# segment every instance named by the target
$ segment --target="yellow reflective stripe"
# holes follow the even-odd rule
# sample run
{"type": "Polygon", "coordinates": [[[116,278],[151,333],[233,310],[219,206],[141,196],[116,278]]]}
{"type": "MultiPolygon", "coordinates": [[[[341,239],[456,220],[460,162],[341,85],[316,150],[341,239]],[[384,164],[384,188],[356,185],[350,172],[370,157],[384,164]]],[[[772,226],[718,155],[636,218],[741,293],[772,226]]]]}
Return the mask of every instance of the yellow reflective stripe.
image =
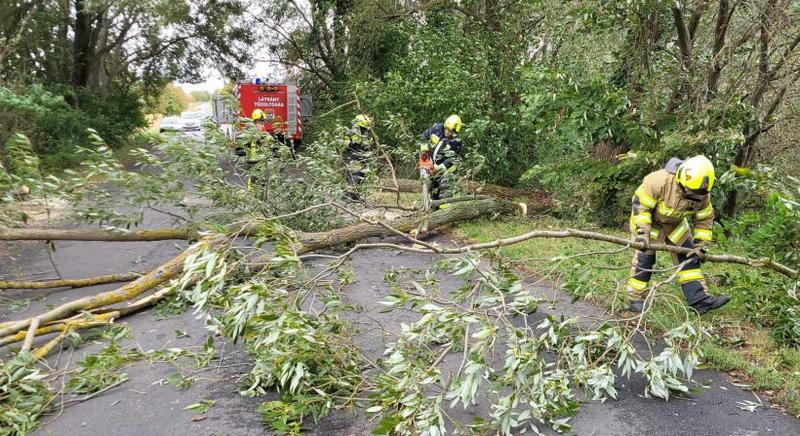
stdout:
{"type": "Polygon", "coordinates": [[[650,232],[650,239],[655,240],[657,240],[660,234],[660,231],[657,229],[652,229],[650,232]]]}
{"type": "Polygon", "coordinates": [[[646,289],[648,285],[648,283],[634,278],[630,278],[627,283],[628,286],[635,290],[640,291],[646,289]]]}
{"type": "Polygon", "coordinates": [[[641,204],[650,209],[654,208],[656,205],[655,199],[646,192],[643,186],[641,186],[636,190],[635,194],[638,198],[641,204]]]}
{"type": "Polygon", "coordinates": [[[700,269],[692,269],[688,270],[683,270],[678,273],[678,281],[682,284],[690,281],[701,280],[703,279],[703,275],[700,269]]]}
{"type": "Polygon", "coordinates": [[[695,218],[700,220],[705,219],[712,215],[713,211],[713,207],[710,203],[708,206],[697,212],[696,213],[695,218]]]}
{"type": "Polygon", "coordinates": [[[669,240],[677,244],[686,233],[689,229],[689,223],[684,219],[668,236],[669,240]]]}
{"type": "Polygon", "coordinates": [[[675,209],[673,208],[668,207],[663,201],[659,201],[658,204],[658,212],[662,215],[667,216],[671,216],[675,213],[675,209]]]}
{"type": "Polygon", "coordinates": [[[712,241],[712,232],[711,230],[695,228],[693,232],[693,238],[696,239],[707,241],[712,241]]]}
{"type": "Polygon", "coordinates": [[[632,219],[634,224],[648,224],[652,223],[652,217],[650,212],[643,212],[633,216],[632,219]]]}

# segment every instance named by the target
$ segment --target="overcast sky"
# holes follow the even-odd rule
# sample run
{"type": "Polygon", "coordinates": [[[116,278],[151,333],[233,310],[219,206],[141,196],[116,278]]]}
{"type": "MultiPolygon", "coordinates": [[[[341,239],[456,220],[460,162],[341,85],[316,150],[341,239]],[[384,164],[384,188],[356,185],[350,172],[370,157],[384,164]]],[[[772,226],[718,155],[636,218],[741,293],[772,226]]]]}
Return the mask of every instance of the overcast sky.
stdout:
{"type": "MultiPolygon", "coordinates": [[[[205,80],[203,82],[194,84],[177,82],[175,83],[186,92],[197,91],[206,91],[213,94],[217,90],[224,86],[225,80],[220,73],[214,70],[210,70],[204,73],[205,80]]],[[[274,65],[258,62],[250,72],[250,78],[259,77],[266,80],[280,80],[275,75],[275,69],[274,65]]]]}

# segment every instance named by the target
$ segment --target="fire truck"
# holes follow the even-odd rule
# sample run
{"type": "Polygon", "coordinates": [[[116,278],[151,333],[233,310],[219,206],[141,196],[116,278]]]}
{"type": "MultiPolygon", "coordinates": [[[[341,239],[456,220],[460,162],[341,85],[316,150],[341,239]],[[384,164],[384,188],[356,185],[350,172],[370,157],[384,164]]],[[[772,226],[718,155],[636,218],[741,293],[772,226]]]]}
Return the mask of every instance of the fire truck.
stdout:
{"type": "Polygon", "coordinates": [[[251,118],[253,111],[259,109],[265,113],[266,122],[258,124],[259,128],[295,149],[302,143],[304,123],[311,117],[311,97],[302,95],[300,89],[294,82],[278,83],[263,82],[259,79],[239,81],[233,88],[233,95],[239,103],[239,108],[233,108],[226,96],[214,95],[213,100],[213,120],[220,125],[230,124],[225,133],[235,139],[237,130],[243,126],[239,118],[251,118]]]}

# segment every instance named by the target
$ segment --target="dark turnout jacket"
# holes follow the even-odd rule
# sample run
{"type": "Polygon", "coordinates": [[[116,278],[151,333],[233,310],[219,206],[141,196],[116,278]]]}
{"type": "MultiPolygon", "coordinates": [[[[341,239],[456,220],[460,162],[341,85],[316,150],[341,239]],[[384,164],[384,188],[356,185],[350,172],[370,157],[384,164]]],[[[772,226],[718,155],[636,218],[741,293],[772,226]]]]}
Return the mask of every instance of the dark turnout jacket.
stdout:
{"type": "Polygon", "coordinates": [[[461,155],[462,146],[462,142],[459,135],[455,134],[449,139],[445,137],[444,128],[443,123],[437,123],[421,134],[422,140],[430,143],[432,161],[437,165],[443,164],[447,168],[452,167],[455,163],[453,158],[461,155]]]}

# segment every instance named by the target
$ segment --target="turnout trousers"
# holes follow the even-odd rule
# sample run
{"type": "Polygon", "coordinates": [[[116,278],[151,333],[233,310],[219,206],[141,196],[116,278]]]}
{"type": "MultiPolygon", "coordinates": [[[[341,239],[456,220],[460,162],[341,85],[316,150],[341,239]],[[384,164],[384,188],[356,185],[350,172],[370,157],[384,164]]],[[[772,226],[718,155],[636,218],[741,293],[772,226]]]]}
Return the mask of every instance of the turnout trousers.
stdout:
{"type": "MultiPolygon", "coordinates": [[[[627,283],[627,290],[631,301],[642,301],[647,297],[650,281],[656,261],[656,252],[652,250],[644,251],[637,250],[634,254],[632,261],[631,275],[627,283]]],[[[695,258],[687,263],[676,275],[687,303],[693,305],[701,301],[707,297],[707,287],[705,279],[701,271],[699,260],[695,258]]],[[[658,242],[690,249],[693,247],[689,225],[686,219],[674,224],[665,224],[653,222],[650,238],[650,242],[658,242]]],[[[674,265],[678,265],[688,260],[686,254],[671,253],[674,265]]]]}

